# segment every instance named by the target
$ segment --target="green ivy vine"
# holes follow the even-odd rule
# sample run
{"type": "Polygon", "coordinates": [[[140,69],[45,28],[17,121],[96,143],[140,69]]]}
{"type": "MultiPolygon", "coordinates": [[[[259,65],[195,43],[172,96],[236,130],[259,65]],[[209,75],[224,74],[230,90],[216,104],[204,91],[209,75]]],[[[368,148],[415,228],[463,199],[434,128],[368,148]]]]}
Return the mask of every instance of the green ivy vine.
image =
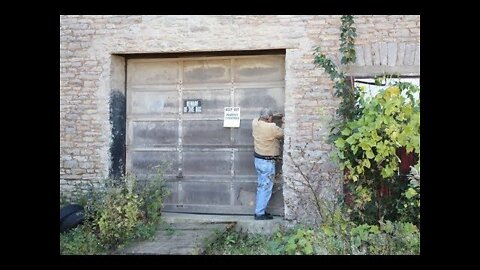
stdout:
{"type": "Polygon", "coordinates": [[[340,40],[341,42],[340,47],[340,51],[342,54],[341,64],[345,64],[354,63],[356,60],[356,54],[354,46],[355,45],[356,29],[353,25],[354,24],[353,15],[344,15],[340,18],[342,23],[341,28],[340,40]]]}
{"type": "MultiPolygon", "coordinates": [[[[334,141],[339,135],[339,131],[344,127],[347,122],[356,118],[358,114],[358,107],[355,102],[358,98],[358,92],[354,88],[347,77],[343,72],[338,70],[338,68],[332,60],[326,57],[326,55],[322,52],[320,47],[316,47],[314,55],[314,64],[317,66],[322,67],[334,83],[334,95],[342,99],[337,110],[337,115],[340,115],[340,120],[332,129],[330,137],[330,141],[334,141]]],[[[352,15],[343,15],[341,18],[342,24],[340,38],[341,44],[339,49],[342,54],[341,63],[346,65],[355,62],[356,58],[355,49],[354,47],[356,34],[356,29],[353,25],[354,21],[352,15]]]]}

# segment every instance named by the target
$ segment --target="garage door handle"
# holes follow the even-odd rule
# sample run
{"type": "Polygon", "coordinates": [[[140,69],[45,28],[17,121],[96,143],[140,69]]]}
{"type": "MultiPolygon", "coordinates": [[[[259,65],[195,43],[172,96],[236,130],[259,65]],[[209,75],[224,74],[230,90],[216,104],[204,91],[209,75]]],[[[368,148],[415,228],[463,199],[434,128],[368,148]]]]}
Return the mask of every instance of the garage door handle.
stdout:
{"type": "Polygon", "coordinates": [[[182,172],[181,172],[175,177],[178,179],[183,179],[184,178],[182,172]]]}

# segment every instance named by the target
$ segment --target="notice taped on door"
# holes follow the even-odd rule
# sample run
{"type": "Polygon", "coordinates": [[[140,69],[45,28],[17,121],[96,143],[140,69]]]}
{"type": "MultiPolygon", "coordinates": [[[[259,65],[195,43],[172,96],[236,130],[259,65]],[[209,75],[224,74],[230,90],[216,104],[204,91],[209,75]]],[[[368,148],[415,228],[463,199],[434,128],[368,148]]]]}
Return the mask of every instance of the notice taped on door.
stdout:
{"type": "Polygon", "coordinates": [[[236,127],[236,128],[240,127],[240,107],[225,107],[224,110],[224,123],[223,127],[236,127]]]}

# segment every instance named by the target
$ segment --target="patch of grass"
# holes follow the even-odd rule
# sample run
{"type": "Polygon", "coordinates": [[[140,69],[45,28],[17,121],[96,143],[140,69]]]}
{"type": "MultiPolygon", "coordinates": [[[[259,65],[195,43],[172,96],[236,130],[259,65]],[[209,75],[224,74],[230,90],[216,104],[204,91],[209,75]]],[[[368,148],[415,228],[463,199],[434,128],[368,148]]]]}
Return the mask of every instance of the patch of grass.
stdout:
{"type": "Polygon", "coordinates": [[[257,234],[247,234],[234,231],[228,231],[221,233],[217,230],[216,241],[206,244],[206,248],[203,254],[206,255],[263,255],[268,254],[266,247],[269,237],[263,235],[257,234]]]}
{"type": "Polygon", "coordinates": [[[151,240],[154,236],[157,230],[157,228],[155,224],[152,224],[138,223],[135,229],[135,239],[142,240],[151,240]]]}
{"type": "Polygon", "coordinates": [[[165,229],[167,237],[168,236],[170,236],[174,234],[175,232],[176,231],[172,228],[168,228],[166,229],[165,229]]]}
{"type": "Polygon", "coordinates": [[[67,232],[60,234],[60,253],[63,255],[95,255],[102,254],[106,253],[105,249],[102,247],[94,233],[85,226],[82,225],[67,232]]]}

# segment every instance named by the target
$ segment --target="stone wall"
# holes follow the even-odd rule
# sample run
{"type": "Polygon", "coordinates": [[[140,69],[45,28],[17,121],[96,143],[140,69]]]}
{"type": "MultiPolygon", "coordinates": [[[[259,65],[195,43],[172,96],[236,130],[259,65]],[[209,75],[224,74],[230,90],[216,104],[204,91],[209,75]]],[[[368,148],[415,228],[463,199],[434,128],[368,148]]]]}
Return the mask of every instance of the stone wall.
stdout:
{"type": "MultiPolygon", "coordinates": [[[[316,179],[324,180],[317,191],[325,198],[333,195],[340,179],[338,169],[328,158],[331,147],[326,141],[329,130],[329,123],[334,114],[339,102],[333,95],[332,83],[324,72],[313,65],[313,50],[317,45],[338,64],[340,56],[339,52],[340,16],[327,15],[319,16],[309,15],[195,16],[91,16],[69,15],[60,17],[60,180],[61,193],[70,194],[89,181],[100,181],[108,177],[111,164],[112,124],[109,117],[111,92],[115,90],[122,91],[122,83],[115,79],[122,58],[114,54],[144,53],[189,52],[245,50],[286,49],[285,112],[284,178],[285,216],[288,220],[312,220],[309,195],[301,195],[293,189],[297,180],[301,180],[301,175],[293,165],[288,155],[289,151],[297,162],[307,167],[314,161],[318,167],[316,179]],[[301,155],[300,147],[306,155],[301,155]]],[[[363,76],[380,74],[384,72],[419,75],[420,47],[420,16],[406,16],[402,15],[382,16],[354,16],[357,29],[356,49],[359,56],[357,62],[348,72],[363,76]]]]}

